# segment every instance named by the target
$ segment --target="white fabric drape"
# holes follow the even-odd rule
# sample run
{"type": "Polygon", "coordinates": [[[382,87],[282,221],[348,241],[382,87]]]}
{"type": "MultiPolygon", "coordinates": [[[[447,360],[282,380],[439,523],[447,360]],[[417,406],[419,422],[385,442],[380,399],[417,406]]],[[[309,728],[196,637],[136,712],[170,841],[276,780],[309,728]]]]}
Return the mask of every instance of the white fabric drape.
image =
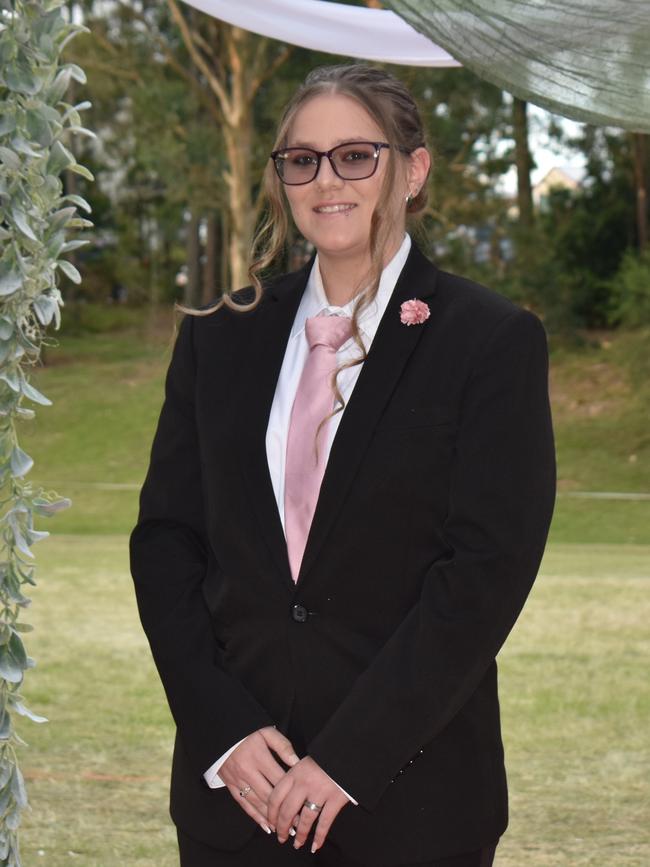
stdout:
{"type": "Polygon", "coordinates": [[[224,0],[183,0],[189,5],[212,16],[244,29],[288,43],[315,50],[374,61],[414,66],[437,67],[460,66],[448,53],[411,27],[407,22],[391,11],[352,6],[320,0],[224,0]]]}
{"type": "Polygon", "coordinates": [[[650,0],[447,0],[383,0],[390,9],[375,9],[319,0],[183,0],[190,5],[210,15],[247,30],[310,49],[379,62],[428,67],[466,66],[482,77],[517,96],[575,120],[650,133],[650,0]]]}

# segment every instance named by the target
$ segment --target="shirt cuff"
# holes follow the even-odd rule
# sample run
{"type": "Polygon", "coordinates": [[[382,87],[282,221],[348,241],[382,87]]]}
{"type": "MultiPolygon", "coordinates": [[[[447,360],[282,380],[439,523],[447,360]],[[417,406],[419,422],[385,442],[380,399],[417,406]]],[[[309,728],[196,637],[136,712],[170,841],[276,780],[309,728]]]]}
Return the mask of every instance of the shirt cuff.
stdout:
{"type": "Polygon", "coordinates": [[[232,753],[245,739],[244,737],[230,748],[214,763],[210,767],[203,775],[208,786],[212,789],[220,788],[225,786],[225,784],[218,775],[218,772],[222,766],[232,753]]]}

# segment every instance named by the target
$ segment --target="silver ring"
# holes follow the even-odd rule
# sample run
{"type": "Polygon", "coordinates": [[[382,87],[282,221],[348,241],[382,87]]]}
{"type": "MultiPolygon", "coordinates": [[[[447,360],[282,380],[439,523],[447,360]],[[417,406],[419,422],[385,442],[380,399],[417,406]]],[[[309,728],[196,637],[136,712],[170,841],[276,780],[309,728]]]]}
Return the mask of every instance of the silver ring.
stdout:
{"type": "Polygon", "coordinates": [[[250,785],[246,785],[243,789],[239,791],[240,796],[245,799],[252,790],[252,788],[250,785]]]}
{"type": "Polygon", "coordinates": [[[305,800],[303,807],[315,812],[320,812],[323,807],[311,801],[305,800]]]}

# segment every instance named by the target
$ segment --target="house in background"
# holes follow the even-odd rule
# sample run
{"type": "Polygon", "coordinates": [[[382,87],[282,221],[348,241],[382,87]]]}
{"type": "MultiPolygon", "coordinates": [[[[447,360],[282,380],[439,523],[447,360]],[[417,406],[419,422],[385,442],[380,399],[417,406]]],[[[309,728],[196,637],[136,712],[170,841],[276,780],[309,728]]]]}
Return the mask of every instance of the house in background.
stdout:
{"type": "Polygon", "coordinates": [[[582,182],[584,175],[584,169],[573,166],[565,166],[563,167],[552,167],[533,187],[532,192],[535,208],[543,210],[551,190],[560,189],[568,190],[572,192],[577,190],[582,186],[582,182]]]}

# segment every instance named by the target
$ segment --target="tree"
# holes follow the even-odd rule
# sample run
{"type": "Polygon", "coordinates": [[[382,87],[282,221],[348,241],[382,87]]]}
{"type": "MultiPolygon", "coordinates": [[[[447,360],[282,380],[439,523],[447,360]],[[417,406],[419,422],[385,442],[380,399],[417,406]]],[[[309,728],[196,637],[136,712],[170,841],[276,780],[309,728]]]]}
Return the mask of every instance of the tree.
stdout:
{"type": "MultiPolygon", "coordinates": [[[[254,172],[256,145],[254,133],[255,99],[290,55],[292,49],[231,26],[171,0],[166,5],[142,0],[134,3],[119,2],[110,14],[99,6],[100,19],[93,23],[93,37],[83,46],[88,69],[104,79],[107,92],[121,91],[122,125],[105,114],[112,149],[124,149],[126,171],[139,170],[140,182],[145,164],[167,202],[183,200],[189,219],[177,221],[186,227],[187,250],[196,250],[191,231],[204,217],[208,243],[203,285],[203,298],[214,297],[216,275],[218,271],[231,289],[246,283],[247,261],[256,219],[254,172]],[[219,268],[216,251],[222,238],[226,246],[226,262],[219,268]],[[157,95],[175,88],[177,93],[171,100],[156,100],[157,95]],[[149,125],[149,134],[144,136],[144,126],[149,125]],[[189,158],[201,152],[202,159],[189,158]]],[[[197,266],[187,261],[196,280],[189,283],[192,304],[201,300],[197,266]]],[[[141,194],[136,205],[143,205],[141,194]]]]}
{"type": "Polygon", "coordinates": [[[638,245],[633,148],[633,137],[619,130],[586,126],[571,144],[582,151],[587,158],[585,179],[579,191],[556,190],[552,192],[544,209],[538,215],[535,244],[530,246],[527,259],[520,273],[530,297],[550,315],[553,326],[565,325],[593,327],[604,327],[612,321],[612,309],[618,304],[614,281],[626,253],[638,245]]]}
{"type": "Polygon", "coordinates": [[[431,69],[394,67],[392,71],[406,83],[418,102],[433,155],[433,167],[429,187],[430,203],[424,218],[425,243],[441,264],[465,274],[494,282],[494,273],[503,267],[501,246],[507,222],[508,203],[498,192],[498,181],[511,165],[510,144],[510,111],[501,90],[463,69],[431,69]]]}
{"type": "Polygon", "coordinates": [[[648,154],[646,145],[648,138],[648,134],[633,133],[633,152],[636,195],[637,230],[639,252],[643,253],[648,244],[648,208],[647,185],[647,164],[648,154]]]}
{"type": "Polygon", "coordinates": [[[255,36],[249,32],[229,25],[191,9],[182,10],[176,0],[167,0],[172,17],[178,27],[193,66],[186,71],[186,79],[196,93],[200,94],[209,112],[222,131],[228,167],[224,173],[228,196],[227,200],[230,285],[234,289],[247,283],[247,264],[256,218],[252,189],[251,157],[254,137],[253,106],[255,98],[265,81],[272,77],[290,55],[291,48],[271,40],[255,36]]]}
{"type": "Polygon", "coordinates": [[[529,230],[532,226],[534,221],[533,202],[531,180],[532,159],[529,148],[528,135],[527,102],[513,96],[513,129],[515,145],[515,163],[517,171],[517,200],[520,224],[529,230]]]}
{"type": "MultiPolygon", "coordinates": [[[[89,72],[88,93],[93,102],[92,123],[99,135],[100,146],[85,158],[95,166],[99,184],[88,193],[94,207],[99,208],[97,243],[93,260],[83,262],[88,295],[92,290],[92,275],[105,297],[108,283],[119,283],[129,288],[129,297],[136,302],[168,300],[175,291],[174,277],[187,258],[188,248],[199,249],[191,244],[191,226],[199,224],[204,214],[220,215],[226,197],[224,180],[225,157],[220,131],[214,120],[178,69],[188,66],[188,58],[164,3],[139,4],[135,11],[117,4],[112,7],[87,1],[82,11],[91,32],[75,41],[68,56],[89,72]],[[174,63],[170,63],[160,44],[174,45],[174,63]]],[[[184,299],[195,305],[201,302],[199,280],[191,297],[184,299]]],[[[222,252],[218,244],[215,271],[219,268],[222,252]]],[[[215,295],[217,279],[212,277],[211,298],[215,295]]],[[[199,261],[193,264],[198,276],[199,261]]]]}

